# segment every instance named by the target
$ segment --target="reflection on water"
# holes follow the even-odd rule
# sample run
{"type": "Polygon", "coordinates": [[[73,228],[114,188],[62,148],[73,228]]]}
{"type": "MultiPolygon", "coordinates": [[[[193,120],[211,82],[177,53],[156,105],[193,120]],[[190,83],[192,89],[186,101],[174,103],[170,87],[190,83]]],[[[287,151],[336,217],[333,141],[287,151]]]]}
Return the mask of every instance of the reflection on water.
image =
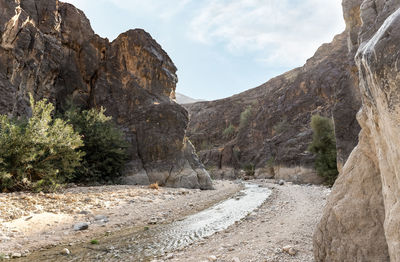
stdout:
{"type": "Polygon", "coordinates": [[[157,225],[146,230],[142,230],[126,234],[102,239],[99,246],[75,247],[71,247],[71,255],[67,257],[60,256],[60,248],[39,253],[33,254],[27,258],[32,261],[34,257],[43,261],[118,261],[124,260],[129,261],[147,261],[156,256],[160,256],[164,254],[187,246],[198,240],[202,239],[227,228],[244,217],[262,204],[269,196],[271,192],[269,189],[260,187],[252,184],[245,184],[245,188],[232,198],[224,201],[210,208],[167,225],[157,225]]]}

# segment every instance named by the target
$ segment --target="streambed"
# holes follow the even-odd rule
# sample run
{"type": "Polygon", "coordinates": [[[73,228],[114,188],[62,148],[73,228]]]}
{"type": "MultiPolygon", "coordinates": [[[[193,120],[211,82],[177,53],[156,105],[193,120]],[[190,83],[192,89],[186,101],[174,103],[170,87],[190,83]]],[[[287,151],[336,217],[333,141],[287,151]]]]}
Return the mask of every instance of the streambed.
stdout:
{"type": "Polygon", "coordinates": [[[169,252],[180,249],[225,229],[242,219],[258,207],[270,196],[271,192],[269,189],[253,184],[246,183],[244,189],[239,192],[233,197],[219,203],[207,209],[170,224],[163,224],[146,227],[128,229],[125,231],[118,232],[118,235],[111,235],[99,239],[100,245],[79,244],[71,247],[67,247],[71,252],[69,256],[61,255],[61,250],[65,247],[56,247],[48,250],[36,252],[25,258],[19,261],[119,261],[123,260],[130,261],[149,261],[156,257],[161,256],[169,252]]]}

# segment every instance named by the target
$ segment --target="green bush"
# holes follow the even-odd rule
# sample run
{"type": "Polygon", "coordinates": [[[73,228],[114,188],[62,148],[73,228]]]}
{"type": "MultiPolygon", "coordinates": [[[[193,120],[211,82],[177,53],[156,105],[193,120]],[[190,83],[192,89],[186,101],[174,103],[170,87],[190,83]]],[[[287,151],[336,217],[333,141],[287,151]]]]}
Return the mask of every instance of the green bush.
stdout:
{"type": "Polygon", "coordinates": [[[250,163],[251,164],[248,164],[244,165],[243,169],[245,172],[247,176],[254,176],[255,174],[255,165],[250,163]]]}
{"type": "Polygon", "coordinates": [[[248,107],[242,112],[240,116],[240,120],[239,129],[241,130],[247,127],[249,123],[249,118],[251,114],[251,108],[250,106],[248,107]]]}
{"type": "Polygon", "coordinates": [[[336,143],[333,124],[331,119],[317,115],[313,115],[311,121],[311,127],[313,131],[313,142],[309,145],[308,150],[316,155],[315,166],[316,170],[318,174],[326,179],[326,183],[333,185],[338,175],[337,165],[336,158],[336,143]]]}
{"type": "Polygon", "coordinates": [[[82,135],[84,144],[81,150],[86,153],[82,160],[82,165],[76,169],[75,176],[69,181],[74,182],[106,182],[114,179],[122,175],[122,169],[128,158],[127,151],[127,143],[124,138],[123,134],[114,124],[111,117],[106,116],[103,108],[99,109],[81,110],[71,105],[70,108],[65,112],[64,117],[68,122],[74,126],[75,131],[82,135]]]}
{"type": "Polygon", "coordinates": [[[223,132],[223,137],[227,139],[232,138],[232,137],[235,133],[235,129],[233,125],[231,124],[230,123],[229,127],[226,128],[223,132]]]}
{"type": "Polygon", "coordinates": [[[74,131],[73,127],[61,119],[52,117],[54,106],[45,99],[36,103],[31,95],[30,101],[32,109],[32,115],[29,119],[16,121],[4,115],[0,116],[0,191],[5,191],[24,190],[51,191],[56,189],[59,183],[72,176],[76,167],[80,166],[80,160],[84,154],[77,149],[83,145],[82,139],[79,134],[74,131]]]}

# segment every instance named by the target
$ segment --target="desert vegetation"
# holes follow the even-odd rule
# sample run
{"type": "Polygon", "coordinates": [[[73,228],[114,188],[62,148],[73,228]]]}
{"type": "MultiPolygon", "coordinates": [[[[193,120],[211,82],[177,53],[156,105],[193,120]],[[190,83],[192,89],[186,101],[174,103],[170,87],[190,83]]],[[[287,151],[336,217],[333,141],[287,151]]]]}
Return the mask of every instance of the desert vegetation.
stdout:
{"type": "Polygon", "coordinates": [[[28,118],[11,118],[5,115],[0,115],[0,191],[4,192],[21,190],[44,191],[55,191],[62,183],[73,182],[83,182],[100,181],[114,178],[121,174],[121,169],[126,159],[125,145],[122,135],[114,125],[110,117],[104,116],[104,109],[79,110],[75,108],[71,109],[55,117],[55,107],[45,99],[36,103],[31,95],[30,100],[32,112],[32,116],[28,118]]]}
{"type": "Polygon", "coordinates": [[[223,133],[223,137],[227,139],[229,139],[233,137],[236,131],[234,126],[231,124],[225,129],[224,129],[223,133]]]}
{"type": "Polygon", "coordinates": [[[243,130],[248,127],[250,115],[251,115],[251,110],[252,110],[251,106],[248,106],[240,115],[240,119],[239,130],[243,130]]]}
{"type": "Polygon", "coordinates": [[[308,150],[316,155],[315,168],[318,174],[326,179],[326,184],[333,185],[338,175],[337,165],[336,158],[336,143],[333,124],[331,119],[318,115],[314,115],[311,119],[311,127],[313,131],[313,142],[309,145],[308,150]]]}

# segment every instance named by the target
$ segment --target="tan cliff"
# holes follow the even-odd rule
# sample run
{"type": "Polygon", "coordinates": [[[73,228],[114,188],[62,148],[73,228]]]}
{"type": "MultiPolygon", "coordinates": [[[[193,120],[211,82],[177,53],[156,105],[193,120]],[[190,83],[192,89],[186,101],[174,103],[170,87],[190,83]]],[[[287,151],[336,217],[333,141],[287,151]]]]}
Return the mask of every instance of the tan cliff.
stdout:
{"type": "Polygon", "coordinates": [[[351,48],[358,49],[355,59],[360,73],[360,87],[363,107],[358,114],[358,120],[362,128],[357,146],[351,154],[334,186],[323,215],[314,236],[314,251],[316,261],[400,261],[400,207],[399,203],[400,193],[400,148],[399,141],[400,135],[400,102],[399,97],[400,91],[399,54],[400,33],[398,29],[400,25],[400,2],[393,0],[352,0],[344,0],[343,5],[347,25],[350,29],[349,40],[352,44],[351,48]]]}
{"type": "Polygon", "coordinates": [[[34,94],[36,99],[47,98],[56,105],[57,109],[62,109],[68,98],[72,98],[74,102],[86,108],[103,106],[125,133],[130,144],[129,151],[131,157],[126,169],[127,178],[125,182],[145,184],[157,181],[161,185],[208,189],[212,187],[210,177],[197,157],[193,147],[185,136],[188,119],[188,115],[185,109],[174,102],[177,79],[175,66],[167,54],[149,34],[139,29],[127,31],[111,42],[95,34],[83,12],[71,5],[57,0],[0,0],[0,114],[23,115],[29,114],[28,92],[34,94]]]}

